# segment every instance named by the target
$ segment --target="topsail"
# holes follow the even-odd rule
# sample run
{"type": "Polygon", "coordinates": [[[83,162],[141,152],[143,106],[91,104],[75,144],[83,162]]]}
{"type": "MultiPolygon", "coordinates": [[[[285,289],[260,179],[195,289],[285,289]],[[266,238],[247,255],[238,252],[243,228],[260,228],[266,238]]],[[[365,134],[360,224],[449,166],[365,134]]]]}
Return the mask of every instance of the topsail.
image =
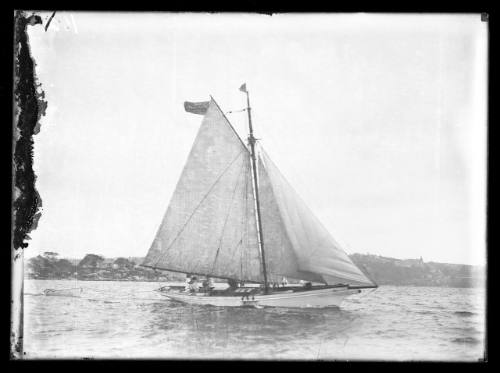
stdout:
{"type": "MultiPolygon", "coordinates": [[[[200,128],[165,215],[143,265],[160,269],[254,282],[263,282],[262,259],[259,246],[250,157],[250,153],[213,99],[209,103],[200,128]]],[[[257,161],[263,243],[265,247],[266,274],[273,282],[282,276],[333,285],[337,283],[366,286],[374,285],[358,268],[303,202],[262,149],[257,161]]]]}

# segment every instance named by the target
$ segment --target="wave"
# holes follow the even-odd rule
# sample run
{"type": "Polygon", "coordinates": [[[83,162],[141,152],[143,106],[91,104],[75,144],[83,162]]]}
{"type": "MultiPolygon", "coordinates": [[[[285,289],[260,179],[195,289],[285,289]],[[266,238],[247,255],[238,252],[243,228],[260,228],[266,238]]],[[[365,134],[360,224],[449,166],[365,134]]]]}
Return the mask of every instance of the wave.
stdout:
{"type": "Polygon", "coordinates": [[[455,311],[454,314],[459,316],[468,317],[475,315],[477,315],[477,313],[466,311],[455,311]]]}
{"type": "Polygon", "coordinates": [[[437,312],[433,311],[427,311],[423,310],[425,311],[418,311],[415,313],[427,315],[428,314],[434,314],[437,312]]]}
{"type": "Polygon", "coordinates": [[[463,337],[459,338],[456,338],[451,341],[455,343],[466,344],[480,344],[481,342],[479,339],[471,337],[463,337]]]}

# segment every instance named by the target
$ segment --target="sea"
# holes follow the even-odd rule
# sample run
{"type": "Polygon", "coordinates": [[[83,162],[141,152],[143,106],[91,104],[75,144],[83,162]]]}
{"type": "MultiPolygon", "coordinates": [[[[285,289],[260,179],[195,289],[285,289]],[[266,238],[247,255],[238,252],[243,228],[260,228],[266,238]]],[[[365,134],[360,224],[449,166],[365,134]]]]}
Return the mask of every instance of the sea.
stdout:
{"type": "Polygon", "coordinates": [[[485,358],[485,288],[463,288],[380,286],[377,290],[369,289],[346,299],[340,307],[292,309],[274,308],[227,308],[188,305],[168,300],[155,291],[161,284],[152,282],[51,280],[25,280],[24,291],[24,354],[27,359],[128,359],[277,360],[457,361],[479,361],[485,358]],[[66,289],[81,288],[75,295],[47,296],[41,294],[44,289],[66,289]]]}

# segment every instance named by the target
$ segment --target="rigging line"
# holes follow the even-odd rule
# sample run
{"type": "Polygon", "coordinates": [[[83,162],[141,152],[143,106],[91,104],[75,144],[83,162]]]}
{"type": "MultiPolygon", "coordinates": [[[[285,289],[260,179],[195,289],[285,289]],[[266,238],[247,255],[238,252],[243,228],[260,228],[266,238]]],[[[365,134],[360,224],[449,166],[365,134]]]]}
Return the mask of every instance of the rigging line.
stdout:
{"type": "Polygon", "coordinates": [[[242,112],[246,111],[247,109],[245,108],[240,110],[227,111],[225,114],[235,113],[242,112]]]}
{"type": "Polygon", "coordinates": [[[173,245],[184,230],[194,215],[205,199],[206,199],[213,189],[218,183],[222,177],[236,161],[243,154],[244,150],[241,150],[238,154],[229,164],[217,178],[207,192],[203,197],[190,215],[187,220],[181,228],[168,247],[164,251],[160,251],[157,259],[154,266],[156,266],[170,248],[173,245]]]}
{"type": "MultiPolygon", "coordinates": [[[[240,239],[236,245],[235,248],[232,253],[231,260],[232,261],[237,250],[237,248],[241,245],[242,245],[243,238],[240,238],[240,239]]],[[[240,278],[242,278],[243,277],[241,273],[240,278]]],[[[241,271],[242,273],[242,270],[241,271]]]]}
{"type": "Polygon", "coordinates": [[[231,211],[233,204],[236,191],[240,183],[240,177],[244,168],[246,168],[244,164],[237,175],[235,186],[232,193],[231,202],[229,206],[228,210],[222,229],[219,244],[217,250],[212,267],[211,272],[213,273],[219,253],[221,248],[225,230],[231,211]]]}

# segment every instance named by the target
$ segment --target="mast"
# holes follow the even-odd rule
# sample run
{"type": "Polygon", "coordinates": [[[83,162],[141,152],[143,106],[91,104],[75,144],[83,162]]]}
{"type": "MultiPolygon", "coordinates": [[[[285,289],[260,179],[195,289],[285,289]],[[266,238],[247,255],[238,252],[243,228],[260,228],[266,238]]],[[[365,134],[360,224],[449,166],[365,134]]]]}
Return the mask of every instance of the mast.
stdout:
{"type": "Polygon", "coordinates": [[[260,208],[259,195],[257,177],[255,146],[256,139],[253,135],[253,130],[251,118],[251,111],[249,99],[249,93],[246,88],[246,84],[244,84],[240,87],[240,91],[245,92],[247,97],[247,108],[246,108],[248,115],[249,132],[248,141],[250,146],[250,150],[252,169],[252,173],[253,183],[255,195],[256,211],[257,215],[257,224],[259,239],[259,243],[261,255],[262,268],[264,280],[264,293],[267,295],[268,291],[267,270],[266,267],[264,245],[262,230],[262,226],[260,208]]]}

